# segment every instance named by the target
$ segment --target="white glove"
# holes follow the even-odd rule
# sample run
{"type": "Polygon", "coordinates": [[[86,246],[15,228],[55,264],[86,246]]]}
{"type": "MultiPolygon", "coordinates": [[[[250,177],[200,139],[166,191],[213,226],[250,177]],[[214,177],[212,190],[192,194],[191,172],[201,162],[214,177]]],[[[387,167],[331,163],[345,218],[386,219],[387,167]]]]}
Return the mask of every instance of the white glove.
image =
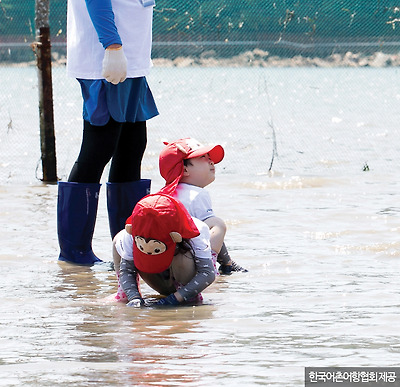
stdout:
{"type": "Polygon", "coordinates": [[[103,77],[109,82],[115,85],[125,80],[127,75],[127,60],[121,45],[121,47],[116,49],[112,48],[107,48],[104,55],[102,73],[103,77]]]}

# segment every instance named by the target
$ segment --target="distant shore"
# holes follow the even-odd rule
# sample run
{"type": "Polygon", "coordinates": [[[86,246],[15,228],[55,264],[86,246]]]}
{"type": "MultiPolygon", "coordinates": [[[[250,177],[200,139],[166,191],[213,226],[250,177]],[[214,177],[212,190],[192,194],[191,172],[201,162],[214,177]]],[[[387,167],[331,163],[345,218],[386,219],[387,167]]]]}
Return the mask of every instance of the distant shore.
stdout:
{"type": "MultiPolygon", "coordinates": [[[[256,67],[356,67],[374,67],[376,68],[400,66],[400,52],[389,54],[378,51],[370,55],[359,53],[348,52],[344,53],[335,53],[325,57],[312,57],[297,55],[289,58],[270,55],[268,51],[264,51],[259,49],[254,49],[229,58],[219,58],[214,50],[206,51],[197,57],[191,56],[182,56],[174,59],[160,58],[153,58],[153,63],[155,67],[256,67]]],[[[53,67],[65,66],[66,62],[66,58],[55,52],[53,54],[53,67]]],[[[36,61],[20,62],[21,63],[4,62],[0,63],[0,67],[9,66],[14,66],[23,67],[36,65],[36,61]]]]}
{"type": "Polygon", "coordinates": [[[391,67],[400,66],[400,52],[396,54],[387,54],[380,51],[370,55],[359,53],[348,52],[344,54],[333,54],[323,58],[317,57],[309,57],[298,55],[288,58],[272,56],[266,51],[255,49],[230,58],[217,58],[214,51],[205,52],[198,57],[178,57],[175,59],[154,58],[153,61],[155,67],[255,67],[391,67]]]}

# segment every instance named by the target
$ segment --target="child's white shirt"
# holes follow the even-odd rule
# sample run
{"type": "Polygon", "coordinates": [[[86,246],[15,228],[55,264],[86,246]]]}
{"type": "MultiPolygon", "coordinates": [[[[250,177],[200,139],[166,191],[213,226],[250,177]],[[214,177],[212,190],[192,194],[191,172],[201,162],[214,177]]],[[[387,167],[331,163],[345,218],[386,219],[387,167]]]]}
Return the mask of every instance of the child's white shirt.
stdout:
{"type": "Polygon", "coordinates": [[[179,183],[176,189],[174,196],[180,201],[181,201],[188,211],[191,216],[204,221],[209,218],[215,216],[212,207],[211,197],[206,189],[189,184],[183,183],[179,183]]]}

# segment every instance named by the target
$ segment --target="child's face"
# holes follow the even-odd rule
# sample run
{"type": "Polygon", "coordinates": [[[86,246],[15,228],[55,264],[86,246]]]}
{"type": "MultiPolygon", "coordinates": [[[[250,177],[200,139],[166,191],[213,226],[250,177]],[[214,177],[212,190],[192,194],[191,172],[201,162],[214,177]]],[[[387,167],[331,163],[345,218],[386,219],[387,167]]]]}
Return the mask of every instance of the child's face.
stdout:
{"type": "Polygon", "coordinates": [[[203,188],[211,183],[215,180],[215,166],[213,162],[208,154],[195,158],[190,159],[187,166],[184,167],[184,174],[181,180],[181,182],[194,185],[203,188]]]}

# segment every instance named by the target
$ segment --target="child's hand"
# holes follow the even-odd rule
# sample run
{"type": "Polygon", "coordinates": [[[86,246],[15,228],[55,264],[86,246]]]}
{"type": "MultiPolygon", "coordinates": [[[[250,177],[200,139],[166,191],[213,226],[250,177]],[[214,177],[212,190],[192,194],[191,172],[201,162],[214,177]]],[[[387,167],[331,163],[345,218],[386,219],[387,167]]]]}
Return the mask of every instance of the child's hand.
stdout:
{"type": "Polygon", "coordinates": [[[223,275],[231,275],[232,273],[232,266],[231,264],[227,265],[228,264],[221,264],[218,269],[220,274],[223,275]]]}
{"type": "Polygon", "coordinates": [[[166,306],[179,305],[180,303],[177,299],[175,295],[173,293],[168,296],[159,300],[155,303],[152,305],[159,306],[166,306]]]}
{"type": "Polygon", "coordinates": [[[138,298],[134,299],[133,299],[126,304],[126,306],[137,308],[140,308],[143,304],[144,306],[144,301],[142,299],[138,298]]]}

